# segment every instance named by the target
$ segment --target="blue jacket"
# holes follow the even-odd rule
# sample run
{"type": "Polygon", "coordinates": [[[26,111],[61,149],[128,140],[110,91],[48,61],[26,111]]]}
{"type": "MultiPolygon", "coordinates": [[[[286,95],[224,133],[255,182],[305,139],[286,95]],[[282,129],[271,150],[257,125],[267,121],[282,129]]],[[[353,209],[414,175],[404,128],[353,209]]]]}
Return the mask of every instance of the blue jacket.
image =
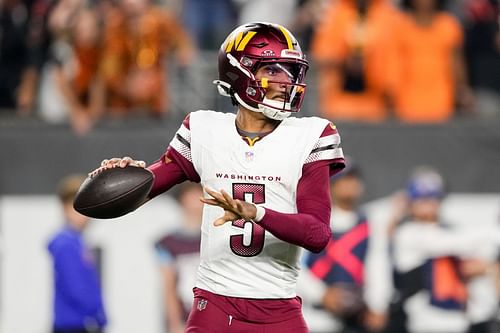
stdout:
{"type": "Polygon", "coordinates": [[[94,260],[92,254],[85,245],[81,233],[67,226],[57,233],[49,243],[48,249],[52,256],[54,269],[54,315],[53,328],[58,329],[80,329],[88,327],[104,327],[107,321],[103,305],[101,288],[94,260]]]}

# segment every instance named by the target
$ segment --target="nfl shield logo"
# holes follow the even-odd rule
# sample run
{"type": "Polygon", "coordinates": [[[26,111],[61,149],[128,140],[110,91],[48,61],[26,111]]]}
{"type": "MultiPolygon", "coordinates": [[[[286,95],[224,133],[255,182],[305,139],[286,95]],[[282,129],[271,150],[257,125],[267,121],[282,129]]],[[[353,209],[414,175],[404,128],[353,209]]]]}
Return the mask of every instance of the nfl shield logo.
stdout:
{"type": "Polygon", "coordinates": [[[208,301],[206,299],[202,299],[198,301],[197,308],[200,312],[201,311],[205,309],[207,305],[208,301]]]}
{"type": "Polygon", "coordinates": [[[254,153],[250,151],[246,151],[248,152],[245,152],[245,158],[247,162],[252,162],[254,158],[254,153]]]}

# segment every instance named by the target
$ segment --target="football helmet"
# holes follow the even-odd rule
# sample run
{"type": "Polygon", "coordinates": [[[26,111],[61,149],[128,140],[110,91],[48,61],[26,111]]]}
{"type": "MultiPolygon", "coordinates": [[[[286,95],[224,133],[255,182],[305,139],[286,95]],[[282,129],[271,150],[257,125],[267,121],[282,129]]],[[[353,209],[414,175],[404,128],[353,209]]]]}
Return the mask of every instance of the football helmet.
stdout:
{"type": "Polygon", "coordinates": [[[299,112],[305,93],[306,85],[304,81],[306,72],[308,68],[308,62],[302,52],[298,42],[292,34],[285,28],[276,24],[259,22],[240,25],[226,39],[222,44],[218,56],[218,65],[219,79],[214,81],[221,95],[232,97],[234,101],[249,110],[262,113],[270,119],[281,120],[287,117],[293,112],[299,112]],[[281,87],[280,98],[267,98],[266,94],[270,83],[281,87]],[[260,78],[256,77],[257,71],[265,66],[264,72],[268,72],[272,75],[260,78]]]}

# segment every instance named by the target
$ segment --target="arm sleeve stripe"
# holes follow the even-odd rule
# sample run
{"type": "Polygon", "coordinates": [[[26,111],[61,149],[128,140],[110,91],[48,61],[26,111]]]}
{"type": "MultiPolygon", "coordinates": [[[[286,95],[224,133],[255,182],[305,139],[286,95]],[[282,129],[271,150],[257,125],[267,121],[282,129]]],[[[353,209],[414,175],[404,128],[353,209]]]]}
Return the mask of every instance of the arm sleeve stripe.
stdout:
{"type": "Polygon", "coordinates": [[[314,146],[308,157],[305,162],[306,163],[312,162],[317,160],[328,159],[326,156],[332,155],[331,151],[337,151],[333,153],[334,158],[343,157],[342,152],[340,145],[341,140],[339,135],[336,133],[328,136],[320,137],[314,146]],[[338,149],[340,149],[340,153],[339,154],[338,149]]]}
{"type": "Polygon", "coordinates": [[[190,162],[192,163],[192,157],[191,153],[190,144],[186,145],[186,140],[179,135],[176,135],[173,139],[170,144],[170,147],[176,151],[182,156],[190,162]],[[179,137],[183,139],[183,141],[180,140],[179,137]]]}
{"type": "Polygon", "coordinates": [[[191,135],[189,127],[188,129],[184,124],[182,125],[181,125],[177,132],[177,135],[179,135],[185,139],[186,141],[190,143],[191,141],[191,135]]]}
{"type": "Polygon", "coordinates": [[[312,154],[322,151],[330,149],[334,149],[338,148],[339,145],[337,144],[332,144],[325,146],[316,148],[311,151],[311,155],[312,154]]]}
{"type": "Polygon", "coordinates": [[[190,149],[191,148],[190,143],[190,142],[183,137],[178,133],[176,135],[176,139],[180,141],[183,144],[190,149]]]}
{"type": "Polygon", "coordinates": [[[319,138],[315,146],[315,148],[331,144],[338,144],[341,142],[340,137],[340,135],[336,134],[332,134],[334,135],[330,135],[322,137],[319,138]]]}
{"type": "Polygon", "coordinates": [[[340,158],[344,158],[342,148],[335,148],[333,149],[328,149],[315,152],[310,154],[303,164],[305,164],[321,160],[331,160],[340,158]]]}
{"type": "Polygon", "coordinates": [[[185,158],[192,163],[191,146],[191,134],[189,129],[183,124],[176,133],[170,144],[171,147],[185,158]]]}

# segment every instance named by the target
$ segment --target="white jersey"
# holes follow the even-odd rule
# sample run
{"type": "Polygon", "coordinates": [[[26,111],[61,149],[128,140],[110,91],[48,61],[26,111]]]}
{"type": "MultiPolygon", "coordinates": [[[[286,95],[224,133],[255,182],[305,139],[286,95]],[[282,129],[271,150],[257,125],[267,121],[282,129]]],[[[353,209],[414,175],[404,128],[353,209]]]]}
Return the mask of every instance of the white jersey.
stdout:
{"type": "MultiPolygon", "coordinates": [[[[218,191],[222,189],[233,195],[234,198],[249,201],[282,213],[296,213],[296,191],[304,164],[343,157],[338,133],[320,137],[330,122],[319,118],[287,118],[272,132],[252,146],[248,145],[241,137],[235,125],[235,115],[209,111],[198,111],[190,114],[189,129],[183,124],[174,137],[170,146],[192,163],[201,180],[202,185],[218,191]]],[[[298,262],[301,252],[300,247],[281,241],[255,223],[241,220],[215,227],[212,222],[224,214],[222,208],[205,205],[203,215],[200,265],[196,285],[198,287],[220,295],[249,298],[290,298],[295,296],[296,281],[299,269],[298,262]]]]}
{"type": "MultiPolygon", "coordinates": [[[[409,221],[404,223],[395,230],[393,248],[395,268],[401,272],[407,272],[422,265],[429,259],[450,256],[454,256],[466,258],[472,254],[480,252],[482,247],[492,245],[497,247],[500,243],[500,233],[496,231],[489,232],[480,228],[465,231],[445,228],[437,224],[409,221]]],[[[432,305],[430,301],[431,294],[426,290],[421,290],[406,301],[404,308],[408,316],[408,331],[414,333],[434,333],[465,332],[470,322],[464,311],[456,310],[442,309],[432,305]]]]}

